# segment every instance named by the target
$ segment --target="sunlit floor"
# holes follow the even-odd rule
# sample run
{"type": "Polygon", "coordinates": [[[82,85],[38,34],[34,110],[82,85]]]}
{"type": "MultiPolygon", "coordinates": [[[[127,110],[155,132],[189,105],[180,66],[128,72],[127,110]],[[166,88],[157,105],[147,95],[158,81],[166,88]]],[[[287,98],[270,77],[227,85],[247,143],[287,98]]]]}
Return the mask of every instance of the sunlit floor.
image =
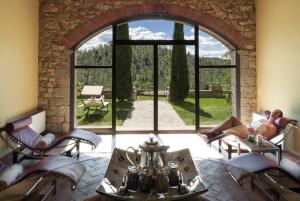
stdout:
{"type": "MultiPolygon", "coordinates": [[[[221,159],[224,157],[217,152],[217,151],[206,144],[201,137],[194,133],[189,134],[161,134],[155,135],[156,140],[158,140],[161,144],[165,145],[169,145],[170,147],[168,151],[175,151],[181,149],[189,148],[191,153],[192,157],[196,158],[211,159],[221,159]]],[[[149,139],[149,134],[118,134],[116,135],[100,135],[102,141],[95,150],[91,151],[91,147],[88,145],[81,145],[81,152],[89,153],[97,155],[97,154],[106,155],[110,156],[114,148],[118,148],[125,149],[130,146],[136,148],[145,141],[149,139]]]]}

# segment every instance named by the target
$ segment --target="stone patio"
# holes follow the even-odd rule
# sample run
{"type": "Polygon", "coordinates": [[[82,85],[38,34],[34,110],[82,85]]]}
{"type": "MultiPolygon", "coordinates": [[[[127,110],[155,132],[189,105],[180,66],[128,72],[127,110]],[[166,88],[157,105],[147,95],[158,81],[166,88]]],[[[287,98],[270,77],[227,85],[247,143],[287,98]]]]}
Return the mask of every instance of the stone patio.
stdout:
{"type": "MultiPolygon", "coordinates": [[[[154,115],[153,110],[153,101],[148,100],[144,101],[135,101],[122,126],[118,127],[118,129],[125,130],[153,130],[154,115]]],[[[178,115],[171,105],[166,101],[158,101],[158,130],[177,130],[194,129],[194,126],[186,126],[182,119],[178,115]]]]}

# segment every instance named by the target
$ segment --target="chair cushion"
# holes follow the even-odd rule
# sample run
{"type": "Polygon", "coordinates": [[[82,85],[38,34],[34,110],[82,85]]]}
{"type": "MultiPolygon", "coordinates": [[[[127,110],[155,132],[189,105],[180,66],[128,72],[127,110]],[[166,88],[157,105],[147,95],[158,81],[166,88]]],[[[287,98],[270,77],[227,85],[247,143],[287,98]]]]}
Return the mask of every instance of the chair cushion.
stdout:
{"type": "Polygon", "coordinates": [[[66,139],[74,139],[74,138],[79,140],[87,142],[93,145],[94,148],[96,148],[99,144],[101,141],[101,137],[98,135],[92,132],[80,129],[75,129],[73,130],[61,138],[59,141],[66,139]]]}
{"type": "Polygon", "coordinates": [[[31,117],[28,117],[12,122],[6,124],[4,129],[5,129],[6,132],[11,133],[14,131],[24,128],[28,126],[32,123],[32,119],[31,117]]]}
{"type": "Polygon", "coordinates": [[[43,137],[37,133],[29,127],[26,127],[21,129],[15,130],[15,131],[11,133],[11,136],[19,141],[28,148],[30,149],[34,149],[37,143],[43,137]]]}
{"type": "Polygon", "coordinates": [[[86,170],[84,165],[80,162],[73,159],[65,156],[56,155],[54,156],[49,156],[43,159],[34,165],[27,167],[24,170],[21,176],[21,177],[25,177],[34,173],[40,172],[44,172],[43,174],[44,176],[48,175],[52,175],[62,177],[64,177],[72,182],[72,183],[77,184],[81,177],[82,177],[86,170]]]}
{"type": "Polygon", "coordinates": [[[41,136],[28,126],[32,123],[32,119],[31,117],[27,117],[13,122],[7,123],[4,128],[5,130],[8,134],[10,136],[16,140],[20,142],[22,142],[22,144],[28,148],[33,149],[37,143],[41,138],[41,136]]]}
{"type": "Polygon", "coordinates": [[[277,164],[273,161],[271,159],[267,158],[262,155],[258,153],[247,153],[249,154],[244,154],[238,157],[228,160],[226,164],[226,168],[231,175],[238,181],[252,173],[256,173],[261,171],[264,170],[274,168],[278,168],[277,164]]]}

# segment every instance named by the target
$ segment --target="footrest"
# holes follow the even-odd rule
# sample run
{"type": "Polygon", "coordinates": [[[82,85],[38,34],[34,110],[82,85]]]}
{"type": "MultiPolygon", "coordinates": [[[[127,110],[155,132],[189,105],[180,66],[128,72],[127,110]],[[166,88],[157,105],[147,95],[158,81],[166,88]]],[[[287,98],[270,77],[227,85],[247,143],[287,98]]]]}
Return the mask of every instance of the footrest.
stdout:
{"type": "Polygon", "coordinates": [[[235,180],[239,182],[244,178],[252,174],[252,173],[256,173],[265,170],[274,168],[278,168],[278,166],[275,162],[268,158],[258,153],[248,153],[235,158],[229,160],[226,164],[226,168],[228,172],[235,180]]]}

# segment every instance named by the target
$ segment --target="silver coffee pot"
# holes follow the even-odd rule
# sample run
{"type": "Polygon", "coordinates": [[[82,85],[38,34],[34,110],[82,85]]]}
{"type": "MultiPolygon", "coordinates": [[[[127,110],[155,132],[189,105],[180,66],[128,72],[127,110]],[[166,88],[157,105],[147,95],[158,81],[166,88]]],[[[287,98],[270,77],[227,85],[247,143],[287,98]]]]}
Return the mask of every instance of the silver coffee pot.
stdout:
{"type": "Polygon", "coordinates": [[[132,147],[128,147],[126,152],[126,156],[129,161],[132,165],[138,165],[141,170],[145,168],[149,168],[153,169],[160,168],[164,167],[166,164],[165,156],[168,148],[169,148],[169,146],[165,146],[160,144],[158,141],[154,140],[154,136],[149,136],[149,140],[145,141],[142,145],[139,145],[140,150],[136,149],[132,147]],[[129,157],[128,152],[129,150],[133,150],[134,160],[133,160],[129,157]]]}

